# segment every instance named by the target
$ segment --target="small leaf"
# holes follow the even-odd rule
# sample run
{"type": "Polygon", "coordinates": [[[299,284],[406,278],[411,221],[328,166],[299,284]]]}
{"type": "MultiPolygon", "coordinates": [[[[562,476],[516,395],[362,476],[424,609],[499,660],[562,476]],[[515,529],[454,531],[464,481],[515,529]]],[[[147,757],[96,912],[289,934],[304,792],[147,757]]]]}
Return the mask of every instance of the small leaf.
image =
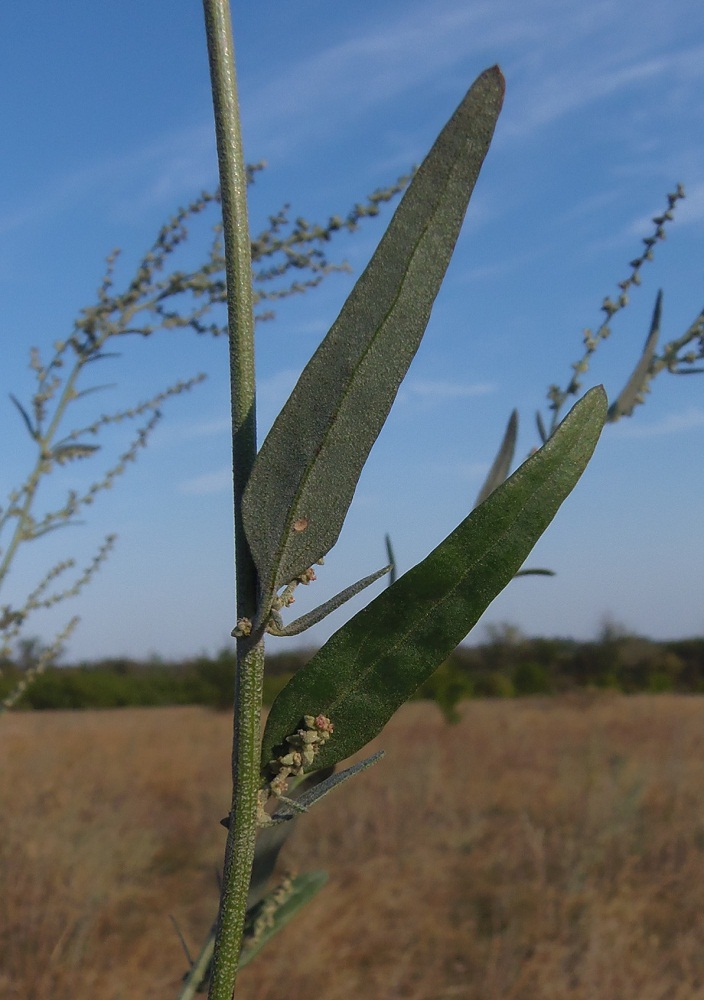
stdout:
{"type": "MultiPolygon", "coordinates": [[[[245,933],[252,933],[255,920],[270,899],[273,904],[271,922],[257,935],[256,940],[244,938],[239,963],[239,969],[249,963],[261,949],[295,914],[304,905],[327,883],[327,873],[319,871],[298,876],[292,880],[289,893],[280,906],[276,907],[275,891],[269,895],[269,899],[262,897],[255,906],[248,904],[245,926],[245,933]]],[[[183,984],[178,1000],[191,1000],[195,995],[206,991],[211,971],[217,925],[214,923],[207,938],[189,972],[183,977],[183,984]]],[[[286,827],[279,827],[277,831],[286,830],[286,827]]]]}
{"type": "MultiPolygon", "coordinates": [[[[246,908],[252,910],[265,896],[269,880],[274,870],[280,850],[296,826],[296,822],[290,821],[284,826],[280,825],[264,827],[258,832],[246,908]]],[[[316,771],[305,777],[296,788],[292,789],[290,797],[297,802],[335,774],[333,768],[325,768],[316,771]]],[[[229,818],[223,821],[224,826],[229,827],[229,818]]]]}
{"type": "Polygon", "coordinates": [[[35,440],[38,440],[38,433],[33,426],[30,418],[23,406],[15,396],[11,393],[9,393],[10,398],[19,411],[26,425],[31,437],[35,440]]]}
{"type": "Polygon", "coordinates": [[[514,458],[518,426],[518,413],[515,408],[511,413],[501,445],[493,464],[475,502],[476,507],[485,500],[495,488],[505,481],[514,458]]]}
{"type": "Polygon", "coordinates": [[[630,416],[638,402],[638,398],[645,386],[649,373],[649,368],[656,349],[660,328],[662,305],[662,289],[657,296],[649,332],[642,355],[626,385],[613,404],[609,407],[607,421],[614,422],[624,416],[630,416]]]}
{"type": "Polygon", "coordinates": [[[386,533],[385,538],[385,542],[388,560],[391,567],[389,575],[389,586],[392,586],[396,582],[397,576],[397,565],[394,552],[392,547],[390,535],[386,533]]]}
{"type": "MultiPolygon", "coordinates": [[[[245,938],[240,956],[239,965],[240,969],[249,963],[272,937],[280,931],[304,905],[310,901],[324,886],[328,878],[327,873],[323,871],[314,871],[297,876],[292,881],[290,890],[285,899],[278,908],[274,909],[268,922],[259,932],[254,940],[245,938]]],[[[251,916],[248,912],[248,922],[257,916],[256,910],[251,916]]],[[[265,907],[269,899],[265,898],[259,906],[265,907]]]]}
{"type": "Polygon", "coordinates": [[[99,360],[114,358],[119,358],[121,355],[117,352],[98,352],[83,356],[82,363],[85,364],[99,360]]]}
{"type": "Polygon", "coordinates": [[[76,393],[73,399],[76,400],[96,392],[116,387],[116,383],[112,383],[110,384],[105,384],[89,387],[76,393]]]}
{"type": "Polygon", "coordinates": [[[284,637],[299,634],[316,624],[373,583],[392,570],[392,566],[388,565],[349,586],[329,600],[310,612],[300,617],[287,625],[281,626],[269,626],[267,631],[276,636],[284,637]]]}
{"type": "Polygon", "coordinates": [[[24,536],[27,540],[35,540],[51,532],[71,526],[83,526],[85,522],[73,519],[74,520],[66,520],[48,523],[43,526],[41,523],[37,526],[28,529],[24,536]]]}
{"type": "Polygon", "coordinates": [[[354,288],[335,323],[307,365],[258,454],[243,497],[243,523],[258,572],[262,602],[324,556],[336,542],[364,464],[419,345],[458,236],[468,202],[490,143],[503,99],[504,80],[497,66],[481,74],[441,133],[413,179],[375,253],[354,288]]]}
{"type": "MultiPolygon", "coordinates": [[[[295,798],[297,804],[307,810],[318,800],[326,795],[340,784],[357,774],[369,768],[384,756],[384,751],[380,750],[364,760],[343,771],[335,773],[295,798]]],[[[289,807],[285,807],[272,815],[273,824],[279,824],[289,821],[296,816],[296,811],[289,807]]]]}
{"type": "MultiPolygon", "coordinates": [[[[256,846],[247,901],[248,910],[257,905],[266,895],[269,880],[274,870],[280,851],[293,829],[293,824],[285,829],[280,826],[269,826],[262,829],[257,834],[256,846]]],[[[221,823],[229,827],[229,818],[221,823]]]]}
{"type": "Polygon", "coordinates": [[[536,410],[536,423],[538,431],[542,444],[547,443],[548,439],[548,435],[540,412],[536,410]]]}
{"type": "Polygon", "coordinates": [[[602,387],[591,390],[570,412],[550,440],[479,506],[432,553],[343,626],[289,682],[274,701],[267,720],[262,747],[262,768],[266,767],[288,734],[295,732],[303,714],[328,715],[335,727],[331,739],[318,751],[317,766],[331,765],[353,754],[377,735],[392,715],[465,637],[489,604],[519,570],[534,545],[580,477],[592,453],[604,423],[607,403],[602,387]]]}
{"type": "Polygon", "coordinates": [[[100,450],[100,446],[77,443],[63,445],[57,445],[50,451],[50,456],[61,465],[66,462],[89,457],[100,450]]]}
{"type": "Polygon", "coordinates": [[[518,571],[515,575],[515,577],[519,577],[531,575],[550,576],[554,576],[556,575],[555,571],[542,568],[534,568],[536,569],[527,568],[518,571]]]}

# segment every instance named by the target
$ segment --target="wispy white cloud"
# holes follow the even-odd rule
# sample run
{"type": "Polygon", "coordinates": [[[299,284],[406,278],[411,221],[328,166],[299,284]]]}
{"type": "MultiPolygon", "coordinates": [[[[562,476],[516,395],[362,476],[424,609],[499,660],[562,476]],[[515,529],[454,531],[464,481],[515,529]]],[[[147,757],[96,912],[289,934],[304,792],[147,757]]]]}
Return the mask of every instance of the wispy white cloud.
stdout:
{"type": "MultiPolygon", "coordinates": [[[[704,218],[704,182],[692,184],[685,187],[686,195],[685,200],[679,203],[676,210],[678,226],[695,224],[700,225],[704,218]]],[[[643,215],[634,220],[630,227],[630,234],[637,236],[643,236],[653,229],[652,216],[643,215]]]]}
{"type": "Polygon", "coordinates": [[[427,401],[442,402],[447,399],[464,398],[481,396],[496,392],[497,386],[493,383],[456,383],[445,380],[420,379],[416,378],[404,385],[402,392],[404,396],[415,397],[427,401]]]}
{"type": "Polygon", "coordinates": [[[426,4],[402,5],[395,20],[390,19],[387,12],[363,34],[356,27],[353,36],[293,63],[250,94],[245,116],[250,141],[279,152],[319,135],[329,135],[331,122],[338,121],[340,129],[353,118],[366,117],[374,107],[383,107],[400,94],[429,85],[435,87],[457,65],[475,62],[482,69],[492,52],[501,53],[513,46],[531,46],[546,31],[534,8],[560,8],[554,0],[546,0],[532,5],[531,12],[523,15],[508,1],[472,3],[436,0],[431,18],[426,4]]]}
{"type": "Polygon", "coordinates": [[[207,495],[221,493],[232,490],[232,469],[225,465],[222,469],[209,473],[204,474],[182,481],[177,488],[180,493],[196,495],[207,495]]]}
{"type": "Polygon", "coordinates": [[[0,236],[36,224],[46,224],[48,218],[68,211],[77,204],[95,200],[96,191],[109,192],[108,211],[114,216],[129,222],[139,222],[147,209],[163,205],[172,208],[180,198],[191,197],[195,191],[216,185],[216,165],[212,125],[208,125],[188,127],[157,137],[148,144],[120,155],[102,158],[59,176],[50,177],[43,189],[35,191],[24,201],[0,210],[0,236]]]}
{"type": "Polygon", "coordinates": [[[507,122],[503,126],[503,136],[521,136],[532,133],[566,115],[574,112],[633,85],[661,77],[669,67],[669,60],[663,57],[634,62],[629,65],[598,69],[591,64],[583,64],[579,67],[569,66],[556,67],[549,75],[525,81],[521,89],[520,101],[507,122]]]}
{"type": "Polygon", "coordinates": [[[300,369],[288,368],[266,377],[259,379],[257,390],[257,397],[260,404],[267,407],[282,406],[294,386],[300,374],[300,369]]]}
{"type": "Polygon", "coordinates": [[[206,421],[202,421],[179,428],[178,433],[179,440],[190,440],[209,437],[218,436],[225,433],[230,434],[231,430],[231,420],[229,416],[206,421]]]}
{"type": "Polygon", "coordinates": [[[704,182],[686,186],[686,198],[678,208],[678,222],[683,225],[700,224],[704,221],[704,182]]]}
{"type": "Polygon", "coordinates": [[[704,426],[704,410],[696,407],[691,407],[679,413],[672,413],[665,416],[657,422],[648,423],[628,422],[624,420],[618,423],[613,430],[614,436],[643,439],[681,434],[704,426]]]}
{"type": "MultiPolygon", "coordinates": [[[[678,47],[663,53],[663,31],[654,36],[652,22],[662,20],[656,0],[646,1],[639,18],[633,18],[624,30],[622,2],[614,0],[590,3],[580,10],[559,0],[535,0],[529,5],[518,5],[509,0],[468,4],[463,0],[436,0],[431,18],[426,4],[402,5],[393,21],[387,8],[376,22],[323,50],[293,62],[251,92],[245,113],[250,141],[276,154],[348,126],[349,122],[386,106],[401,94],[430,86],[456,92],[453,74],[486,66],[493,58],[503,64],[512,85],[497,137],[501,140],[535,131],[566,115],[615,94],[669,77],[681,87],[697,87],[704,73],[704,46],[678,47]]],[[[424,141],[420,136],[415,156],[424,153],[424,141]]],[[[409,159],[414,156],[405,137],[409,159]]]]}
{"type": "Polygon", "coordinates": [[[450,478],[455,478],[463,483],[476,484],[483,482],[490,468],[490,464],[481,462],[436,462],[431,464],[430,471],[437,475],[438,479],[446,481],[450,478]]]}
{"type": "MultiPolygon", "coordinates": [[[[373,24],[312,55],[292,60],[280,69],[268,67],[264,83],[250,87],[244,109],[248,146],[257,153],[281,154],[314,138],[329,138],[355,118],[368,118],[372,110],[387,107],[401,94],[428,87],[445,89],[457,96],[453,74],[481,68],[495,57],[509,73],[511,87],[497,136],[499,142],[536,131],[566,115],[621,91],[670,78],[685,90],[699,87],[704,73],[704,45],[654,54],[653,41],[644,28],[652,18],[646,11],[622,31],[623,7],[619,0],[601,0],[578,10],[560,0],[535,0],[531,5],[517,6],[513,0],[493,0],[469,5],[463,0],[436,0],[430,19],[426,3],[400,6],[393,21],[386,9],[373,24]],[[593,36],[601,42],[585,59],[583,54],[593,36]],[[603,44],[613,27],[613,45],[603,44]]],[[[33,223],[93,196],[98,188],[111,191],[112,212],[127,221],[138,220],[146,209],[172,203],[216,182],[212,123],[205,121],[155,138],[142,147],[104,159],[52,180],[23,204],[0,209],[0,235],[33,223]]],[[[424,155],[427,136],[414,136],[405,126],[397,135],[403,151],[395,150],[394,161],[401,170],[424,155]]],[[[391,171],[388,146],[379,160],[391,171]]]]}

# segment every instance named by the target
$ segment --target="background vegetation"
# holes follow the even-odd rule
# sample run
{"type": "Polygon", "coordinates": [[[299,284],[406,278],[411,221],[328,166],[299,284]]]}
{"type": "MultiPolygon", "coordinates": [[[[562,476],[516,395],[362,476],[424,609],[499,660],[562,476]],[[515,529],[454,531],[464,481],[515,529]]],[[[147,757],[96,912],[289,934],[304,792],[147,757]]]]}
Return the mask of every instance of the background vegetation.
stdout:
{"type": "MultiPolygon", "coordinates": [[[[587,643],[567,638],[526,638],[510,624],[489,629],[489,641],[477,646],[460,646],[420,688],[415,698],[435,701],[450,720],[456,719],[456,706],[466,698],[497,698],[605,689],[627,693],[652,692],[704,693],[704,637],[659,642],[629,634],[611,624],[605,625],[599,638],[587,643]]],[[[215,657],[203,655],[177,663],[168,663],[156,658],[147,661],[113,658],[47,669],[26,691],[16,707],[27,709],[76,709],[139,706],[196,705],[230,709],[235,651],[225,648],[215,657]]],[[[264,688],[265,704],[269,704],[288,680],[311,658],[313,650],[301,650],[267,655],[264,688]]],[[[23,646],[23,662],[6,660],[1,663],[0,698],[16,687],[19,678],[42,652],[38,642],[23,646]]]]}

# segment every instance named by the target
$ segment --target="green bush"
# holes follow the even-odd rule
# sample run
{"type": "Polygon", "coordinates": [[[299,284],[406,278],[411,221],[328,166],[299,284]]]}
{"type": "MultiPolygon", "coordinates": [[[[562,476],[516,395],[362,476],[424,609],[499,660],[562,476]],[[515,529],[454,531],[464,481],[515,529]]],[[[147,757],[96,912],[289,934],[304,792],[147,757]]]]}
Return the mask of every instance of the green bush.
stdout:
{"type": "Polygon", "coordinates": [[[459,721],[460,716],[457,710],[458,703],[464,699],[471,698],[474,692],[474,682],[472,676],[453,659],[449,658],[441,664],[434,674],[420,686],[414,698],[432,700],[437,704],[448,722],[453,723],[459,721]]]}
{"type": "Polygon", "coordinates": [[[516,695],[530,695],[551,693],[553,689],[553,682],[548,670],[544,665],[533,661],[526,661],[518,664],[513,672],[512,679],[516,695]]]}
{"type": "Polygon", "coordinates": [[[477,696],[495,698],[512,698],[515,694],[515,689],[512,679],[499,671],[493,670],[476,677],[475,690],[477,696]]]}

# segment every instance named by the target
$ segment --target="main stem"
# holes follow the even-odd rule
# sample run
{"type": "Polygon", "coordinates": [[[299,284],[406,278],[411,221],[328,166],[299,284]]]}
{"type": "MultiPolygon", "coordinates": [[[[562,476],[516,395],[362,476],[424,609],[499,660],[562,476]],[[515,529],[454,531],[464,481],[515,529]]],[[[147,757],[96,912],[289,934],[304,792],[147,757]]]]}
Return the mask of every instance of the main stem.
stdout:
{"type": "MultiPolygon", "coordinates": [[[[256,456],[256,413],[254,355],[254,324],[252,302],[251,251],[247,212],[247,184],[241,136],[229,0],[203,0],[213,98],[221,191],[226,268],[233,441],[235,551],[237,595],[237,618],[254,618],[257,598],[257,576],[242,523],[242,496],[256,456]]],[[[233,796],[208,1000],[233,1000],[256,836],[256,810],[259,781],[260,725],[264,655],[263,639],[255,643],[245,637],[238,640],[234,716],[232,764],[233,796]]]]}

